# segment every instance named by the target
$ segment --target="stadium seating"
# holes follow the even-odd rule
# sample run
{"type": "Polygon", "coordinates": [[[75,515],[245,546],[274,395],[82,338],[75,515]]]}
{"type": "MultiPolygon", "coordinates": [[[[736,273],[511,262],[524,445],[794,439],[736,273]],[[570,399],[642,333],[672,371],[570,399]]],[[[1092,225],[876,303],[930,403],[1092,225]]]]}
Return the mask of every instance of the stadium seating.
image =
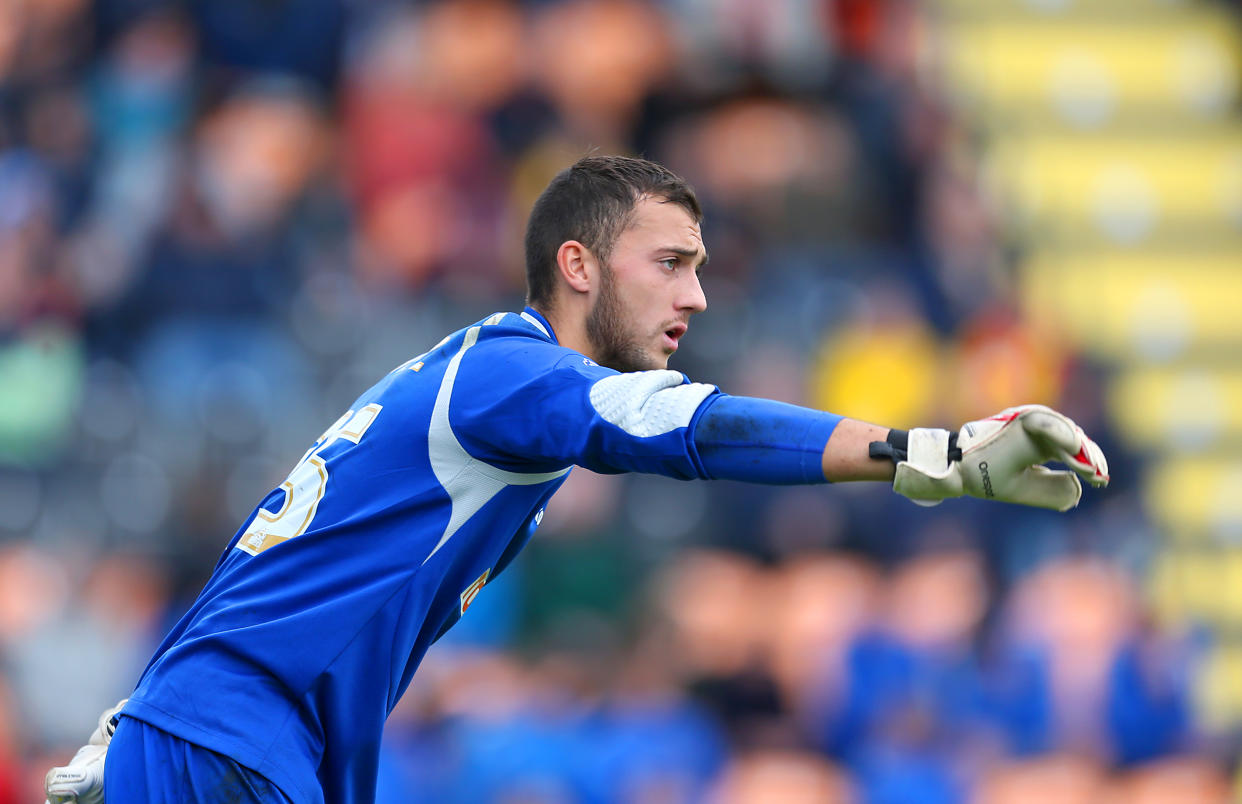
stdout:
{"type": "Polygon", "coordinates": [[[1170,116],[1191,119],[1218,119],[1230,115],[1240,87],[1239,32],[1228,16],[1218,10],[1190,9],[1175,15],[1156,9],[1143,13],[1143,3],[1136,3],[1138,13],[1109,14],[1093,3],[1089,15],[1010,19],[993,12],[980,20],[956,25],[945,43],[947,75],[965,101],[989,116],[995,125],[1026,122],[1063,123],[1076,128],[1096,128],[1113,123],[1165,120],[1170,116]]]}
{"type": "Polygon", "coordinates": [[[1242,244],[1230,250],[1080,248],[1076,249],[1048,249],[1029,255],[1019,266],[1021,291],[1028,316],[1064,331],[1083,351],[1111,361],[1165,363],[1179,358],[1225,359],[1242,347],[1242,319],[1237,312],[1237,301],[1242,298],[1242,244]]]}
{"type": "Polygon", "coordinates": [[[1097,240],[1124,245],[1136,245],[1192,235],[1222,237],[1242,233],[1242,130],[1236,127],[1206,126],[1172,136],[1161,131],[1132,135],[1111,132],[1104,134],[1074,132],[1011,137],[995,148],[988,160],[988,170],[1002,202],[1021,227],[1038,233],[1039,238],[1097,240]]]}
{"type": "MultiPolygon", "coordinates": [[[[943,26],[942,69],[953,97],[979,136],[989,189],[1000,203],[1015,252],[1015,282],[1027,316],[1063,335],[1072,348],[1108,366],[1107,408],[1128,448],[1149,459],[1141,489],[1158,531],[1148,583],[1155,614],[1169,625],[1206,626],[1212,648],[1200,671],[1200,715],[1212,725],[1236,724],[1242,713],[1242,377],[1237,356],[1242,350],[1242,114],[1242,13],[1223,4],[1162,0],[940,0],[935,5],[943,26]]],[[[1115,477],[1135,469],[1116,465],[1115,477]]],[[[1147,547],[1135,533],[1136,551],[1147,547]]]]}

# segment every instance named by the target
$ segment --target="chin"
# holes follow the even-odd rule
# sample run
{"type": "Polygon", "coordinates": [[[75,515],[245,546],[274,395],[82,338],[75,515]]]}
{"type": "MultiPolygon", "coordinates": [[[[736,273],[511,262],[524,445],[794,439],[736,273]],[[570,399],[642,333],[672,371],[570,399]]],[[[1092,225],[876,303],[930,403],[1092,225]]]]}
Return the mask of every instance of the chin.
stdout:
{"type": "Polygon", "coordinates": [[[668,362],[666,358],[658,359],[630,357],[628,358],[615,358],[606,362],[599,361],[602,365],[620,372],[627,373],[666,369],[668,362]]]}
{"type": "Polygon", "coordinates": [[[600,364],[621,372],[632,372],[667,369],[671,354],[659,349],[645,351],[636,344],[630,343],[613,348],[597,359],[600,364]]]}
{"type": "Polygon", "coordinates": [[[657,353],[650,356],[646,362],[646,370],[660,370],[667,369],[671,356],[670,354],[657,353]]]}

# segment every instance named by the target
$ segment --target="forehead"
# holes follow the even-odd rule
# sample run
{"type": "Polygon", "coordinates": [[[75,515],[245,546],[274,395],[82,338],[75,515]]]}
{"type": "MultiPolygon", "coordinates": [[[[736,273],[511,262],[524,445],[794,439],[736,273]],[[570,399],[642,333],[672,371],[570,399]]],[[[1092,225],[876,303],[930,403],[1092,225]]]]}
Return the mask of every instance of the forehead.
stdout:
{"type": "Polygon", "coordinates": [[[687,210],[679,204],[655,197],[647,196],[636,203],[628,226],[619,239],[644,244],[648,240],[665,241],[662,245],[676,245],[696,249],[703,249],[702,231],[699,224],[687,210]]]}

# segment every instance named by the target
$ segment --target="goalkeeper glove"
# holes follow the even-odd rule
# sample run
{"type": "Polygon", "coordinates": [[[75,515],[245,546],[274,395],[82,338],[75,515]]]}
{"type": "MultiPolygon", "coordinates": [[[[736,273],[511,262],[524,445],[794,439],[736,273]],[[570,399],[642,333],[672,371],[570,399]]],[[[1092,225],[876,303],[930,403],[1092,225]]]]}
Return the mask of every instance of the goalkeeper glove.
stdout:
{"type": "Polygon", "coordinates": [[[885,442],[871,442],[870,457],[889,457],[896,463],[893,490],[923,505],[935,505],[944,499],[966,495],[1063,511],[1077,506],[1082,492],[1079,477],[1100,488],[1109,483],[1108,464],[1100,448],[1068,417],[1043,405],[1025,405],[1004,410],[995,416],[965,424],[958,433],[935,429],[893,430],[885,442]],[[1056,460],[1074,471],[1052,470],[1040,464],[1056,460]]]}
{"type": "Polygon", "coordinates": [[[87,744],[80,748],[68,765],[53,768],[46,773],[45,784],[46,804],[104,804],[104,763],[108,746],[115,731],[117,722],[115,718],[125,704],[127,698],[102,713],[97,727],[91,735],[87,744]]]}

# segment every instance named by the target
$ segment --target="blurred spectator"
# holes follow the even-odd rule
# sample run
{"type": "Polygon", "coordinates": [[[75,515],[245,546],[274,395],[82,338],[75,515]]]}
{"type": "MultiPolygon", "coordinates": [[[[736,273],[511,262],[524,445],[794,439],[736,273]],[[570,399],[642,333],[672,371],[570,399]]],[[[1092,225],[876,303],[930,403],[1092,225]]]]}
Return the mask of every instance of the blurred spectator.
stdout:
{"type": "Polygon", "coordinates": [[[92,195],[79,229],[71,236],[71,268],[79,294],[85,307],[109,309],[128,288],[156,229],[160,226],[173,197],[178,161],[182,156],[179,139],[190,125],[196,99],[193,31],[186,20],[170,9],[158,9],[138,16],[112,40],[87,81],[92,125],[96,136],[97,160],[92,195]]]}
{"type": "Polygon", "coordinates": [[[976,766],[996,754],[987,717],[984,674],[976,647],[988,602],[988,593],[977,553],[958,549],[928,554],[908,561],[894,572],[881,607],[882,619],[848,645],[842,678],[828,677],[828,689],[837,689],[836,695],[822,695],[819,709],[823,745],[857,771],[870,801],[958,802],[971,783],[976,766]]]}
{"type": "Polygon", "coordinates": [[[1058,750],[1094,758],[1103,763],[1124,765],[1151,760],[1194,748],[1196,737],[1191,723],[1188,674],[1191,668],[1188,647],[1143,628],[1141,607],[1132,583],[1118,568],[1098,561],[1068,558],[1050,562],[1021,583],[1009,599],[1001,665],[998,672],[1003,717],[1012,750],[1022,755],[1058,750]]]}
{"type": "Polygon", "coordinates": [[[870,164],[859,158],[859,147],[851,128],[835,109],[797,98],[754,92],[720,103],[693,117],[671,132],[668,145],[671,161],[697,177],[708,210],[719,211],[746,228],[746,233],[775,253],[813,243],[820,249],[841,251],[874,245],[887,235],[885,213],[876,198],[870,164]]]}
{"type": "Polygon", "coordinates": [[[209,70],[208,81],[227,91],[253,74],[273,73],[310,81],[326,91],[334,85],[338,74],[342,35],[346,16],[345,0],[282,0],[278,2],[256,3],[249,0],[212,0],[189,4],[200,36],[201,59],[209,70]]]}
{"type": "Polygon", "coordinates": [[[1007,400],[1020,399],[1059,408],[1065,376],[1068,372],[1067,357],[1054,333],[1036,329],[1022,320],[1006,306],[977,305],[975,311],[961,326],[954,348],[953,362],[956,375],[947,416],[950,420],[973,420],[1010,405],[1007,400]]]}
{"type": "Polygon", "coordinates": [[[866,288],[866,295],[848,324],[826,337],[811,376],[813,406],[878,421],[893,422],[893,426],[917,426],[921,422],[948,420],[952,418],[944,409],[945,391],[943,348],[914,307],[912,299],[903,286],[887,283],[876,283],[866,288]]]}
{"type": "Polygon", "coordinates": [[[1040,759],[997,765],[989,771],[971,800],[973,804],[1033,804],[1047,802],[1062,804],[1092,804],[1104,799],[1107,782],[1105,769],[1091,759],[1079,756],[1054,754],[1040,759]]]}
{"type": "Polygon", "coordinates": [[[770,631],[773,673],[785,699],[790,703],[806,730],[812,734],[821,726],[817,719],[826,709],[838,706],[851,680],[848,676],[848,655],[860,635],[873,627],[882,588],[882,579],[877,569],[864,560],[843,555],[804,553],[779,568],[773,591],[772,619],[770,631]]]}
{"type": "Polygon", "coordinates": [[[413,690],[394,714],[386,737],[380,801],[407,801],[411,790],[421,791],[421,800],[472,802],[511,800],[566,801],[607,804],[637,801],[697,801],[722,762],[724,746],[714,723],[661,678],[666,674],[660,664],[637,658],[625,669],[609,667],[597,657],[550,655],[537,664],[526,668],[498,654],[462,653],[435,666],[421,690],[413,690]]]}
{"type": "Polygon", "coordinates": [[[784,750],[763,750],[739,756],[723,773],[708,800],[713,804],[759,804],[763,802],[778,801],[794,804],[852,804],[863,799],[857,793],[848,775],[820,756],[804,752],[784,750]]]}
{"type": "Polygon", "coordinates": [[[57,257],[55,189],[45,163],[33,151],[0,150],[0,464],[41,464],[53,461],[69,435],[78,400],[82,369],[81,343],[72,326],[73,300],[53,270],[57,257]]]}
{"type": "Polygon", "coordinates": [[[788,91],[808,92],[823,87],[828,81],[835,54],[835,44],[832,38],[829,4],[784,0],[757,5],[739,0],[671,0],[665,4],[675,20],[683,67],[681,80],[699,93],[718,94],[741,87],[756,77],[788,91]]]}
{"type": "Polygon", "coordinates": [[[741,555],[719,550],[692,551],[683,556],[659,578],[653,594],[660,616],[669,629],[667,636],[672,653],[667,659],[683,685],[715,715],[735,744],[762,743],[770,739],[782,739],[793,727],[787,717],[786,703],[771,673],[765,643],[771,606],[772,580],[757,563],[741,555]]]}
{"type": "Polygon", "coordinates": [[[1145,764],[1120,776],[1111,786],[1105,800],[1109,802],[1136,804],[1158,804],[1175,801],[1181,804],[1222,804],[1236,800],[1228,776],[1215,760],[1191,756],[1187,757],[1173,757],[1145,764]]]}
{"type": "MultiPolygon", "coordinates": [[[[189,172],[181,178],[173,214],[154,238],[152,248],[126,297],[106,318],[114,335],[134,345],[132,358],[159,414],[165,421],[184,422],[195,414],[217,415],[213,406],[236,406],[233,433],[217,430],[226,441],[254,438],[273,415],[278,390],[285,397],[304,387],[307,367],[278,321],[286,299],[300,283],[305,232],[299,230],[299,203],[322,166],[326,153],[320,112],[313,98],[295,84],[262,82],[230,98],[198,125],[189,172]]],[[[218,429],[225,423],[208,421],[218,429]]]]}
{"type": "Polygon", "coordinates": [[[624,628],[634,614],[633,590],[640,585],[646,573],[645,561],[632,544],[627,547],[616,521],[621,489],[618,478],[575,471],[567,483],[570,502],[550,505],[538,538],[526,550],[522,563],[523,576],[529,579],[524,597],[524,638],[536,641],[554,634],[578,621],[592,621],[602,628],[624,628]]]}
{"type": "Polygon", "coordinates": [[[695,702],[686,699],[676,685],[662,654],[639,649],[629,658],[590,721],[588,734],[592,747],[579,771],[586,801],[601,802],[700,801],[708,784],[728,756],[728,745],[719,724],[695,702]]]}
{"type": "Polygon", "coordinates": [[[6,3],[6,11],[0,13],[0,82],[21,90],[33,90],[79,74],[91,52],[87,0],[49,0],[45,2],[21,2],[6,3]]]}
{"type": "Polygon", "coordinates": [[[547,4],[536,13],[531,51],[535,58],[535,80],[557,110],[565,135],[572,142],[612,151],[625,150],[641,101],[667,77],[672,66],[672,45],[668,18],[660,6],[643,0],[565,0],[547,4]]]}
{"type": "Polygon", "coordinates": [[[1005,252],[1002,247],[1000,225],[995,205],[985,194],[978,166],[960,149],[947,149],[947,153],[932,158],[925,174],[919,208],[923,211],[920,232],[928,263],[924,291],[927,297],[926,313],[943,328],[951,328],[995,300],[1008,301],[1014,293],[1005,252]]]}
{"type": "Polygon", "coordinates": [[[463,280],[486,286],[504,276],[497,216],[505,187],[498,183],[498,145],[488,129],[486,115],[499,107],[522,85],[525,69],[520,43],[523,23],[515,7],[508,3],[459,0],[422,9],[395,9],[367,29],[356,46],[343,97],[346,168],[360,219],[360,267],[362,278],[377,287],[416,290],[454,266],[462,266],[463,280]]]}
{"type": "Polygon", "coordinates": [[[16,338],[0,343],[0,465],[37,466],[52,463],[58,458],[70,435],[79,399],[82,379],[82,359],[81,344],[74,332],[54,320],[29,326],[16,338]]]}

